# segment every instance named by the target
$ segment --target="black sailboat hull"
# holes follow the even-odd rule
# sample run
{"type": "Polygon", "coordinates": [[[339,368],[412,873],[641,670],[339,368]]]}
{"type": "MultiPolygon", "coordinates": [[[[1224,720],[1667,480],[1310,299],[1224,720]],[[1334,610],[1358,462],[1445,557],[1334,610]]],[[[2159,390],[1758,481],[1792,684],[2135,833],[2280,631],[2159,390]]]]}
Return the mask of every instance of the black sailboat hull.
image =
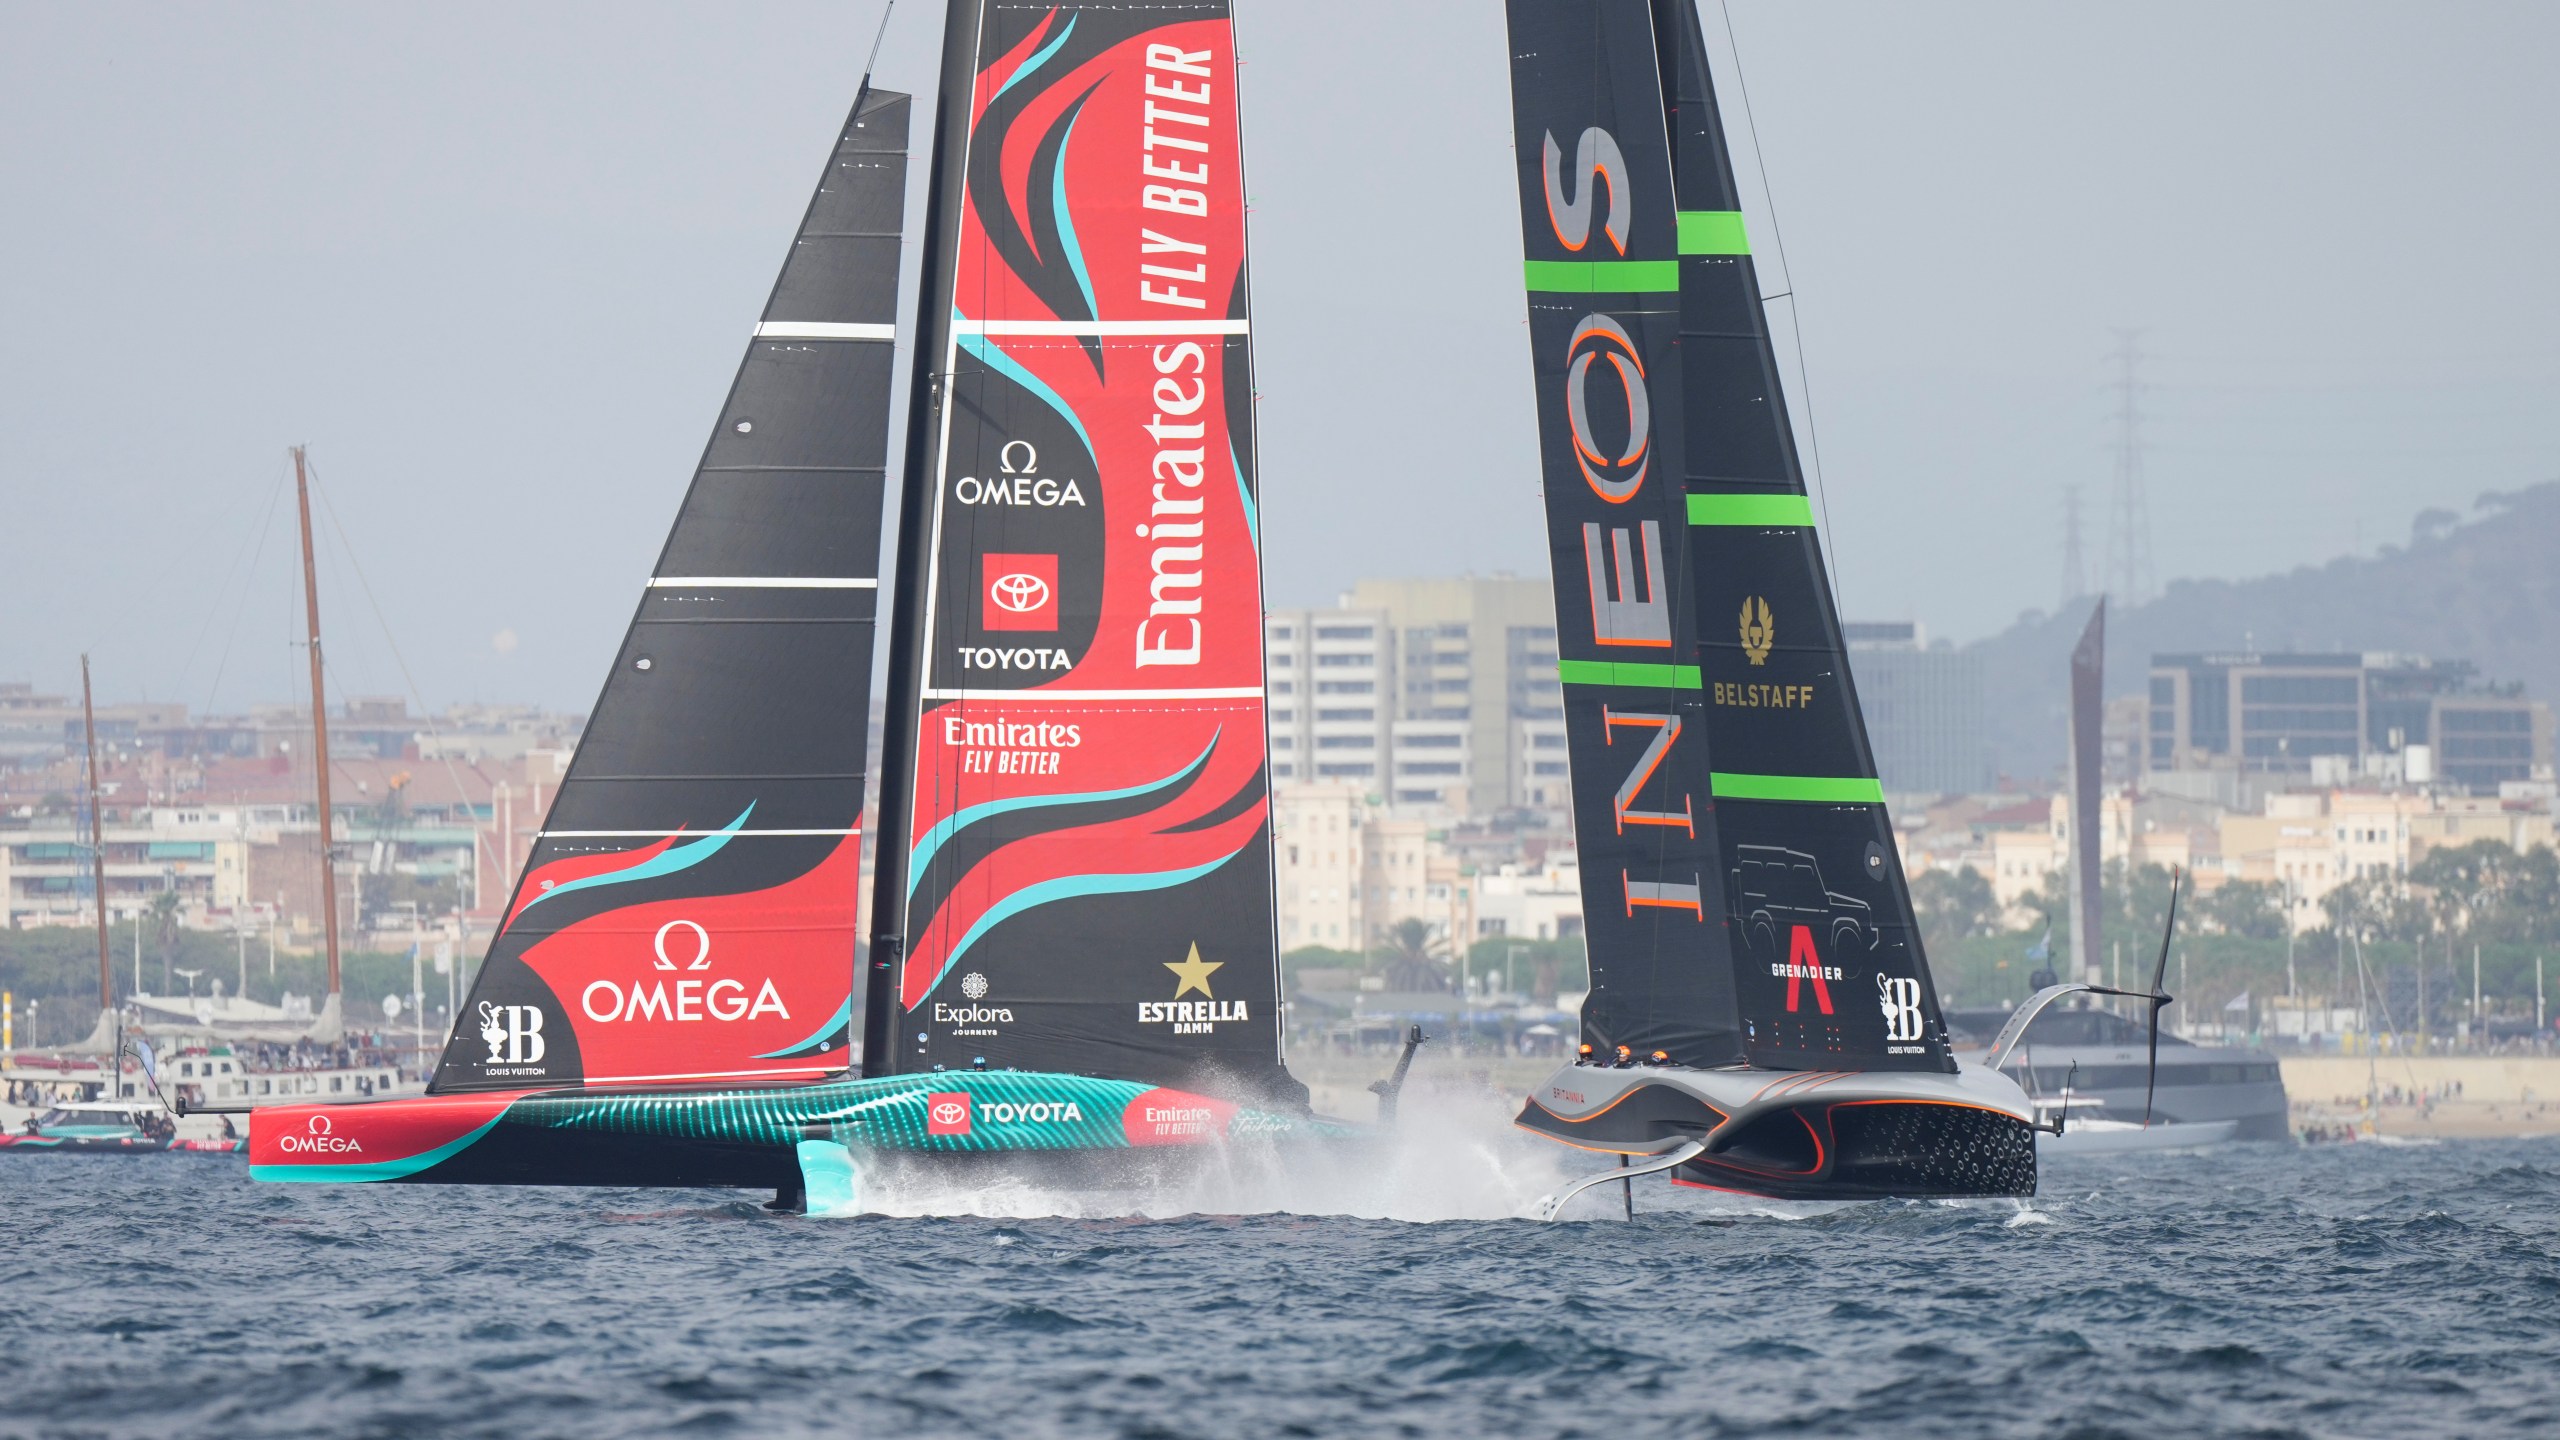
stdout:
{"type": "Polygon", "coordinates": [[[1531,1095],[1516,1122],[1525,1129],[1580,1148],[1632,1157],[1665,1153],[1693,1140],[1707,1148],[1672,1171],[1675,1183],[1770,1198],[1801,1200],[2016,1197],[2034,1194],[2037,1174],[2031,1104],[2015,1084],[1996,1072],[1967,1068],[1952,1076],[1920,1072],[1772,1071],[1740,1067],[1703,1071],[1666,1067],[1567,1066],[1531,1095]]]}

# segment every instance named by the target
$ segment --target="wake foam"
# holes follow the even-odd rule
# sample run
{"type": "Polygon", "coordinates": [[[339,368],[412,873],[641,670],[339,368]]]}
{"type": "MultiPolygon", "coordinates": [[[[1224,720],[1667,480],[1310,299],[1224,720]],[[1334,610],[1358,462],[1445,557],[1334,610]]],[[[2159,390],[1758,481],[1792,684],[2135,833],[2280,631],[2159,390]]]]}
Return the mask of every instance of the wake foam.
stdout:
{"type": "Polygon", "coordinates": [[[1595,1158],[1524,1134],[1511,1125],[1518,1097],[1476,1085],[1432,1082],[1418,1072],[1402,1097],[1398,1122],[1372,1139],[1336,1143],[1230,1144],[1186,1155],[1132,1153],[1128,1163],[1068,1182],[1006,1169],[1001,1159],[962,1165],[893,1157],[865,1164],[861,1208],[867,1213],[896,1217],[1099,1218],[1261,1214],[1336,1216],[1415,1222],[1509,1219],[1581,1170],[1573,1162],[1595,1158]]]}

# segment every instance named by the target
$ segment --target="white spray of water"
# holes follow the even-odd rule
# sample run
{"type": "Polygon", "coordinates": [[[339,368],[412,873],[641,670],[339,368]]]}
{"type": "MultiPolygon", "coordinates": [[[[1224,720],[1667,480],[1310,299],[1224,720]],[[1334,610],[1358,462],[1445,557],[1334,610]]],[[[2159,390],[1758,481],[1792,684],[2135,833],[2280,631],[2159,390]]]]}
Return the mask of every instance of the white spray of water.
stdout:
{"type": "Polygon", "coordinates": [[[1600,1158],[1538,1139],[1513,1127],[1517,1098],[1480,1088],[1424,1084],[1419,1077],[1403,1096],[1398,1123],[1372,1142],[1225,1145],[1191,1163],[1095,1185],[1060,1185],[1009,1173],[998,1164],[881,1163],[865,1169],[862,1210],[888,1216],[969,1216],[1010,1219],[1144,1217],[1270,1213],[1345,1216],[1415,1222],[1508,1219],[1600,1158]]]}

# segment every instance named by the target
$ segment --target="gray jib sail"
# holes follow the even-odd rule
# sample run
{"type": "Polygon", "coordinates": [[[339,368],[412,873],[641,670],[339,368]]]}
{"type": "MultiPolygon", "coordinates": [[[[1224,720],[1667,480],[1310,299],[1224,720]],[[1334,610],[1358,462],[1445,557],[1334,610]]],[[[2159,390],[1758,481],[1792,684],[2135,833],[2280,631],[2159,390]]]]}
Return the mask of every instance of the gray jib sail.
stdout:
{"type": "Polygon", "coordinates": [[[630,627],[434,1080],[438,1092],[638,1081],[811,1077],[846,1068],[850,1054],[865,753],[910,98],[865,87],[841,129],[630,627]]]}
{"type": "Polygon", "coordinates": [[[1582,1010],[1583,1040],[1599,1050],[1704,1067],[1744,1058],[1698,661],[1696,584],[1685,537],[1679,227],[1652,15],[1644,0],[1512,0],[1508,8],[1516,154],[1532,357],[1591,988],[1582,1010]]]}
{"type": "Polygon", "coordinates": [[[2103,757],[2103,671],[2105,600],[2101,597],[2072,653],[2070,665],[2068,887],[2071,910],[2069,932],[2071,963],[2082,968],[2078,978],[2095,980],[2090,968],[2099,963],[2101,942],[2101,896],[2100,823],[2103,757]]]}
{"type": "Polygon", "coordinates": [[[1695,8],[1689,0],[1652,0],[1678,189],[1682,460],[1715,804],[1723,917],[1731,930],[1746,1049],[1752,1064],[1780,1068],[1952,1070],[1945,1033],[1863,720],[1789,420],[1695,8]]]}

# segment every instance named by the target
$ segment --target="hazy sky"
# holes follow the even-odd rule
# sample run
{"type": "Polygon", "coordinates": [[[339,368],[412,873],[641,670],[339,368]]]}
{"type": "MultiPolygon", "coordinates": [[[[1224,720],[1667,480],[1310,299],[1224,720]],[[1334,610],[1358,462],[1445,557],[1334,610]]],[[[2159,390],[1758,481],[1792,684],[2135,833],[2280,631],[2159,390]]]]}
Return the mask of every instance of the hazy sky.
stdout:
{"type": "MultiPolygon", "coordinates": [[[[616,4],[0,5],[0,675],[64,691],[94,648],[103,695],[231,706],[294,694],[289,504],[270,513],[289,443],[308,440],[338,521],[424,698],[590,702],[858,77],[878,0],[720,7],[616,4]]],[[[2056,598],[2063,486],[2084,487],[2091,564],[2104,556],[2115,327],[2141,328],[2152,544],[2159,576],[2253,574],[2404,538],[2413,512],[2560,475],[2559,5],[1732,3],[1732,17],[1794,274],[1779,269],[1718,7],[1705,12],[1769,290],[1795,288],[1848,608],[1971,639],[2056,598]]],[[[1240,0],[1272,600],[1320,604],[1359,575],[1531,569],[1541,563],[1500,8],[1492,0],[1240,0]]],[[[334,534],[322,573],[338,685],[355,694],[408,689],[334,534]]],[[[907,0],[889,30],[878,83],[924,90],[939,52],[939,5],[907,0]]],[[[1783,301],[1773,308],[1800,426],[1806,413],[1783,301]]]]}

